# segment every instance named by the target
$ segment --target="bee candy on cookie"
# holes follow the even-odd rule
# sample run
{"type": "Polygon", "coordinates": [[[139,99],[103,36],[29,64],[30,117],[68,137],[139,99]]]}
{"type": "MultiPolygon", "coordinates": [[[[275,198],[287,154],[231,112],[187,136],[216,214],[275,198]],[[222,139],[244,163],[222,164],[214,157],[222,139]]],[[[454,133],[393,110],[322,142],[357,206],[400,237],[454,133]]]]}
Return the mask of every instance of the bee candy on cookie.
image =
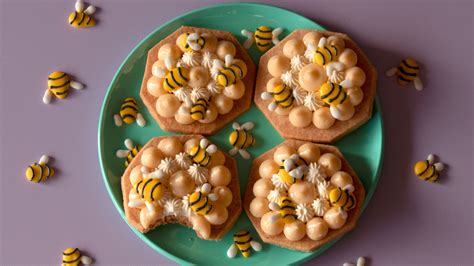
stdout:
{"type": "Polygon", "coordinates": [[[126,97],[121,106],[119,114],[115,114],[114,117],[114,121],[116,126],[120,126],[124,123],[126,124],[130,124],[136,121],[136,122],[140,127],[144,127],[146,125],[146,121],[141,113],[138,112],[138,105],[136,101],[133,97],[126,97]]]}
{"type": "Polygon", "coordinates": [[[409,83],[413,82],[416,89],[420,91],[424,88],[421,80],[419,76],[420,68],[416,60],[412,58],[408,58],[404,60],[396,67],[389,69],[386,73],[387,76],[392,76],[396,75],[398,83],[403,86],[409,83]]]}
{"type": "Polygon", "coordinates": [[[92,259],[90,257],[83,255],[79,249],[77,248],[68,248],[63,251],[62,256],[62,266],[76,266],[80,264],[81,263],[85,265],[89,265],[92,263],[92,259]]]}
{"type": "Polygon", "coordinates": [[[48,77],[48,86],[43,97],[43,101],[45,104],[49,104],[51,100],[52,96],[54,96],[59,99],[64,99],[68,95],[69,91],[69,87],[79,90],[83,89],[84,85],[78,82],[71,80],[70,76],[64,72],[58,71],[53,71],[48,77]]]}
{"type": "Polygon", "coordinates": [[[49,157],[46,155],[42,155],[38,163],[34,163],[28,166],[25,173],[26,179],[32,182],[37,183],[43,182],[47,180],[48,178],[53,176],[55,172],[53,168],[47,165],[49,161],[49,157]]]}
{"type": "Polygon", "coordinates": [[[202,166],[207,166],[209,163],[211,159],[211,155],[217,151],[217,147],[213,144],[210,144],[208,140],[204,138],[200,140],[199,145],[193,146],[189,152],[188,154],[194,163],[198,164],[202,166]]]}
{"type": "Polygon", "coordinates": [[[252,239],[252,238],[248,230],[241,230],[234,234],[233,239],[233,243],[229,248],[227,252],[227,256],[230,258],[234,258],[236,255],[238,250],[241,252],[242,256],[246,258],[250,256],[251,252],[251,248],[256,251],[261,251],[262,247],[260,243],[252,239]]]}
{"type": "Polygon", "coordinates": [[[435,182],[438,180],[439,176],[439,172],[443,170],[444,168],[444,164],[440,162],[434,163],[434,156],[433,154],[429,154],[427,158],[427,160],[417,162],[414,167],[414,172],[420,179],[431,182],[435,182]]]}
{"type": "Polygon", "coordinates": [[[83,28],[95,26],[96,22],[94,18],[92,16],[94,12],[95,14],[96,9],[94,6],[90,5],[84,10],[84,4],[83,0],[77,0],[75,6],[75,11],[71,13],[70,14],[68,18],[68,23],[72,26],[76,28],[83,28]]]}

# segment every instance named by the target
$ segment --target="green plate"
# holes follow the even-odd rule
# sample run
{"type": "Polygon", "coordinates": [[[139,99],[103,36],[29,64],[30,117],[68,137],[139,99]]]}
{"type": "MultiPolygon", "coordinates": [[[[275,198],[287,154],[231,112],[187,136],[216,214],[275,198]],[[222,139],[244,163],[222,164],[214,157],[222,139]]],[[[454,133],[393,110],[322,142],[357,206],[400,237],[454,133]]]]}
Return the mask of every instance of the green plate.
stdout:
{"type": "MultiPolygon", "coordinates": [[[[181,26],[186,25],[231,31],[242,43],[244,39],[240,34],[241,29],[254,29],[262,25],[285,28],[281,39],[294,30],[300,28],[324,29],[319,25],[304,17],[289,11],[271,6],[247,3],[217,5],[195,10],[174,19],[159,27],[136,46],[119,68],[111,83],[104,101],[100,116],[98,137],[99,157],[105,185],[114,204],[121,216],[125,219],[122,201],[120,179],[124,169],[124,160],[115,157],[115,150],[124,148],[123,139],[129,138],[142,145],[155,136],[170,135],[159,127],[140,101],[139,105],[148,124],[142,129],[135,124],[115,127],[112,114],[117,113],[124,97],[134,96],[138,100],[148,50],[158,42],[181,26]]],[[[253,253],[251,257],[246,259],[239,255],[233,259],[226,258],[226,250],[232,242],[232,235],[237,229],[249,228],[255,239],[260,240],[244,212],[237,223],[223,239],[217,242],[200,240],[192,230],[179,225],[164,225],[147,234],[143,234],[131,227],[138,237],[156,251],[181,264],[234,265],[245,263],[262,265],[299,263],[319,255],[336,242],[329,243],[311,253],[293,251],[265,244],[261,252],[253,253]]],[[[376,187],[381,166],[383,147],[383,131],[380,104],[376,101],[372,119],[360,128],[336,143],[361,178],[367,192],[364,208],[370,199],[376,187]]],[[[253,121],[256,125],[252,132],[256,136],[258,145],[249,149],[254,158],[283,141],[282,137],[272,127],[254,104],[251,110],[240,116],[237,122],[253,121]]],[[[231,149],[226,139],[231,130],[231,123],[210,139],[224,150],[231,149]]],[[[245,188],[252,160],[243,160],[237,157],[241,188],[245,188]]],[[[250,53],[256,63],[261,55],[256,48],[252,46],[250,53]]]]}

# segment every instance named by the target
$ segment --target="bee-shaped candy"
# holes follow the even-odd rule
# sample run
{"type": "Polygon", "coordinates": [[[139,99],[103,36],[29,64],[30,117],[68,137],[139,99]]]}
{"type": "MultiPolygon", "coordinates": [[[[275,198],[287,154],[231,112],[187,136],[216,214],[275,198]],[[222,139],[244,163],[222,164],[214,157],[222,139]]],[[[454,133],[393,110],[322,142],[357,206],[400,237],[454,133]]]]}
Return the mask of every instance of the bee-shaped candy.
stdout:
{"type": "Polygon", "coordinates": [[[431,182],[435,182],[438,180],[439,176],[439,172],[443,170],[444,168],[444,164],[440,162],[434,163],[434,156],[433,154],[429,154],[427,158],[427,160],[417,162],[414,167],[414,172],[420,179],[431,182]]]}
{"type": "Polygon", "coordinates": [[[193,161],[195,163],[205,167],[206,166],[208,165],[211,159],[211,155],[217,151],[217,147],[213,144],[210,145],[209,141],[207,139],[203,138],[202,140],[201,138],[199,145],[192,147],[188,154],[193,161]]]}
{"type": "Polygon", "coordinates": [[[48,86],[43,97],[43,101],[45,104],[49,104],[52,96],[54,96],[59,99],[63,99],[67,96],[69,91],[69,87],[79,90],[83,89],[85,87],[81,83],[71,80],[70,76],[63,72],[57,71],[53,71],[48,77],[48,86]]]}
{"type": "Polygon", "coordinates": [[[141,149],[141,146],[139,145],[134,145],[132,140],[128,139],[127,138],[124,142],[125,146],[127,149],[128,150],[117,150],[116,155],[119,158],[126,158],[125,163],[125,167],[127,167],[136,156],[141,149]]]}
{"type": "Polygon", "coordinates": [[[206,183],[202,185],[200,190],[196,191],[189,195],[188,199],[191,210],[198,214],[202,215],[206,215],[210,213],[213,207],[212,203],[209,201],[216,201],[218,198],[217,194],[211,193],[210,192],[212,188],[210,184],[206,183]]]}
{"type": "Polygon", "coordinates": [[[324,66],[332,62],[336,61],[341,51],[339,51],[338,47],[335,45],[327,45],[327,38],[323,37],[319,40],[318,46],[317,48],[312,44],[309,45],[308,50],[313,51],[313,56],[312,61],[317,64],[321,66],[324,66]]]}
{"type": "Polygon", "coordinates": [[[80,264],[81,263],[85,265],[89,265],[92,263],[92,259],[90,257],[83,255],[79,249],[77,248],[68,248],[63,251],[62,256],[62,266],[76,266],[80,264]]]}
{"type": "Polygon", "coordinates": [[[281,163],[280,168],[278,174],[277,174],[282,181],[289,185],[296,183],[299,180],[303,180],[308,170],[307,162],[297,154],[292,154],[289,158],[285,160],[281,163]]]}
{"type": "Polygon", "coordinates": [[[125,124],[130,124],[136,121],[137,123],[140,127],[144,127],[146,123],[146,121],[142,115],[142,114],[138,112],[138,107],[137,103],[135,99],[131,97],[127,97],[124,101],[121,106],[121,108],[119,114],[115,114],[114,117],[114,121],[116,126],[121,126],[123,121],[125,124]]]}
{"type": "Polygon", "coordinates": [[[282,84],[275,87],[272,92],[263,92],[260,97],[264,100],[266,100],[273,99],[273,103],[272,101],[268,106],[268,110],[273,111],[279,106],[282,108],[287,109],[293,107],[294,101],[293,89],[285,84],[282,84]]]}
{"type": "Polygon", "coordinates": [[[46,181],[48,178],[53,176],[55,172],[53,168],[47,165],[49,161],[49,157],[46,155],[42,155],[38,163],[34,163],[28,166],[25,173],[26,179],[32,182],[38,183],[46,181]]]}
{"type": "Polygon", "coordinates": [[[230,259],[231,258],[235,257],[237,254],[237,250],[240,250],[242,256],[246,258],[250,256],[251,248],[256,251],[258,252],[262,250],[262,247],[260,243],[252,239],[252,238],[248,230],[241,230],[234,234],[233,240],[233,244],[228,248],[227,255],[230,259]]]}
{"type": "Polygon", "coordinates": [[[177,38],[176,43],[180,49],[184,52],[189,51],[197,51],[206,50],[208,46],[206,45],[211,42],[212,42],[211,38],[215,38],[214,37],[207,34],[200,34],[196,32],[192,33],[191,32],[187,32],[182,34],[177,38]]]}
{"type": "Polygon", "coordinates": [[[144,178],[134,184],[133,188],[138,195],[138,199],[130,200],[127,206],[134,208],[139,208],[145,204],[149,212],[154,212],[155,210],[154,204],[160,200],[163,196],[165,188],[162,181],[165,176],[164,172],[158,169],[150,173],[146,167],[142,167],[141,171],[144,178]]]}
{"type": "Polygon", "coordinates": [[[277,211],[278,213],[270,217],[270,222],[274,223],[279,219],[283,219],[284,223],[288,224],[294,222],[297,218],[296,212],[296,208],[294,202],[288,197],[284,196],[280,198],[280,202],[278,205],[276,202],[272,202],[269,204],[269,208],[274,211],[277,211]]]}
{"type": "Polygon", "coordinates": [[[344,85],[348,83],[351,83],[349,82],[338,84],[330,82],[326,82],[319,89],[321,100],[327,104],[332,106],[336,106],[345,102],[348,98],[346,91],[344,89],[343,85],[344,85]]]}
{"type": "Polygon", "coordinates": [[[90,5],[84,10],[84,4],[83,0],[77,0],[75,6],[75,12],[73,12],[69,15],[68,20],[69,24],[74,27],[78,28],[82,28],[95,26],[96,22],[92,16],[96,9],[94,6],[90,5]]]}
{"type": "Polygon", "coordinates": [[[195,100],[191,106],[190,110],[190,114],[192,119],[198,121],[204,119],[207,111],[208,111],[209,102],[208,99],[204,98],[197,98],[199,99],[195,100]]]}
{"type": "Polygon", "coordinates": [[[163,78],[163,89],[171,93],[182,87],[186,86],[190,79],[190,71],[188,68],[180,66],[176,66],[176,62],[169,56],[165,58],[165,63],[166,69],[159,69],[157,74],[161,78],[163,78]]]}
{"type": "Polygon", "coordinates": [[[414,82],[414,85],[417,90],[420,91],[423,89],[423,85],[419,75],[420,68],[416,60],[411,58],[407,58],[409,59],[405,59],[396,67],[389,69],[386,73],[387,76],[392,76],[396,75],[398,83],[403,86],[411,82],[414,82]]]}
{"type": "Polygon", "coordinates": [[[216,83],[221,86],[226,87],[234,84],[238,81],[243,79],[247,73],[247,67],[244,61],[238,59],[234,59],[232,55],[228,54],[225,57],[225,65],[221,67],[222,62],[219,60],[215,60],[213,64],[219,64],[212,66],[219,69],[216,78],[216,83]]]}
{"type": "Polygon", "coordinates": [[[251,122],[246,122],[241,126],[237,123],[233,123],[232,127],[234,129],[231,133],[229,137],[229,142],[233,147],[229,152],[229,154],[234,155],[239,152],[241,156],[245,159],[249,159],[250,155],[245,149],[254,145],[255,144],[255,140],[254,136],[247,131],[252,129],[255,125],[251,122]]]}
{"type": "Polygon", "coordinates": [[[332,206],[340,207],[341,208],[346,211],[353,209],[356,205],[356,200],[354,194],[353,196],[354,187],[351,185],[349,185],[344,188],[339,187],[331,190],[329,194],[329,199],[332,206]]]}
{"type": "Polygon", "coordinates": [[[254,33],[244,29],[240,33],[247,38],[244,44],[245,49],[249,49],[255,41],[255,43],[257,48],[262,52],[266,52],[271,47],[272,43],[275,45],[279,43],[278,37],[284,29],[278,28],[273,29],[267,26],[259,26],[254,33]]]}

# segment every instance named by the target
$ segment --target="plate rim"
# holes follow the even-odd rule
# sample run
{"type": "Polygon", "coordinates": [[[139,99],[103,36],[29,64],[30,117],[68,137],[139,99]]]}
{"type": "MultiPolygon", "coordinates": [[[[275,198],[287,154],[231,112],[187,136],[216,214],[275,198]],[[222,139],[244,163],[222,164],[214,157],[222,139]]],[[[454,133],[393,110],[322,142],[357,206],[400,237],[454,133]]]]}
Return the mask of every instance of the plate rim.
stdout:
{"type": "MultiPolygon", "coordinates": [[[[226,3],[210,5],[188,11],[167,21],[154,29],[139,41],[122,61],[118,68],[115,72],[104,96],[100,110],[97,139],[98,143],[98,158],[103,181],[110,199],[122,218],[131,230],[143,241],[151,248],[158,252],[162,255],[171,260],[180,264],[192,264],[192,263],[168,252],[145,237],[126,221],[124,211],[115,198],[109,184],[103,161],[106,155],[103,146],[103,133],[105,125],[105,112],[114,87],[117,82],[119,74],[123,71],[124,66],[135,52],[152,36],[176,21],[188,16],[210,9],[234,6],[244,6],[262,8],[269,8],[290,13],[303,19],[324,29],[320,24],[306,17],[291,10],[268,4],[254,3],[226,3]]],[[[373,183],[374,189],[367,194],[360,216],[364,212],[374,193],[377,188],[383,164],[384,153],[385,133],[382,110],[378,95],[375,95],[375,103],[377,110],[380,114],[381,142],[380,155],[378,159],[377,169],[374,175],[375,178],[373,183]]],[[[343,237],[348,234],[346,234],[320,248],[321,254],[331,247],[343,237]]],[[[313,253],[301,259],[292,262],[292,264],[297,264],[305,262],[315,257],[317,253],[313,253]]]]}

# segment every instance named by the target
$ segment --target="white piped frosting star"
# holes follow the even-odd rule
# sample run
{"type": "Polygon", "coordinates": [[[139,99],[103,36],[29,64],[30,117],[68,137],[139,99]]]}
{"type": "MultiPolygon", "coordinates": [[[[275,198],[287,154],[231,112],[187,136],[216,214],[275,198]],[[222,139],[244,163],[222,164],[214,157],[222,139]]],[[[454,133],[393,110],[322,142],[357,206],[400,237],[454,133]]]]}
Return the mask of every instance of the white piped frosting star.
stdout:
{"type": "Polygon", "coordinates": [[[219,94],[223,91],[223,87],[217,84],[216,83],[214,80],[212,80],[208,83],[207,88],[207,89],[211,95],[215,95],[219,94]]]}
{"type": "Polygon", "coordinates": [[[192,89],[191,95],[191,99],[194,101],[195,101],[201,98],[208,99],[209,99],[210,95],[209,91],[207,89],[198,87],[196,87],[192,89]]]}
{"type": "Polygon", "coordinates": [[[304,53],[304,57],[310,62],[313,62],[314,55],[315,49],[313,46],[308,46],[304,53]]]}
{"type": "Polygon", "coordinates": [[[213,60],[217,58],[216,55],[208,51],[207,51],[202,54],[202,56],[201,65],[209,69],[211,68],[213,64],[213,60]]]}
{"type": "Polygon", "coordinates": [[[296,71],[300,71],[307,63],[307,61],[305,57],[304,56],[296,55],[292,57],[290,62],[291,68],[292,70],[296,71]]]}
{"type": "Polygon", "coordinates": [[[308,108],[309,110],[314,111],[322,107],[323,107],[324,103],[319,99],[319,92],[310,92],[305,96],[304,101],[304,106],[308,108]]]}
{"type": "Polygon", "coordinates": [[[322,217],[330,207],[330,206],[329,202],[325,199],[318,198],[314,200],[312,204],[312,207],[316,216],[322,217]]]}
{"type": "Polygon", "coordinates": [[[200,54],[194,51],[187,51],[182,55],[182,59],[181,59],[184,64],[184,66],[193,67],[193,66],[197,66],[200,64],[201,58],[200,54]]]}
{"type": "Polygon", "coordinates": [[[288,190],[289,186],[286,182],[284,182],[278,174],[273,174],[271,180],[275,187],[280,190],[288,190]]]}
{"type": "Polygon", "coordinates": [[[186,100],[190,98],[191,94],[191,89],[188,87],[182,87],[173,92],[173,93],[181,102],[185,102],[186,100]]]}
{"type": "Polygon", "coordinates": [[[320,182],[325,181],[327,177],[325,173],[325,171],[322,167],[322,166],[315,162],[313,162],[309,164],[307,177],[307,181],[308,181],[316,185],[320,182]]]}
{"type": "Polygon", "coordinates": [[[329,197],[329,190],[331,187],[331,183],[327,181],[321,181],[323,182],[319,182],[317,185],[318,192],[321,198],[326,199],[330,198],[329,197]]]}
{"type": "Polygon", "coordinates": [[[301,86],[295,86],[293,89],[292,93],[295,101],[297,105],[303,105],[304,103],[305,97],[307,96],[308,92],[300,87],[301,86]]]}
{"type": "Polygon", "coordinates": [[[183,197],[181,201],[182,205],[181,205],[183,212],[184,215],[189,217],[190,216],[192,211],[189,204],[189,195],[191,194],[188,194],[183,197]]]}
{"type": "Polygon", "coordinates": [[[286,192],[278,189],[272,189],[267,196],[268,201],[271,202],[279,203],[281,197],[286,196],[286,192]]]}
{"type": "Polygon", "coordinates": [[[167,158],[162,159],[159,165],[158,164],[158,169],[162,170],[165,174],[170,175],[177,171],[178,170],[178,166],[174,159],[170,157],[165,157],[167,158]]]}
{"type": "Polygon", "coordinates": [[[193,164],[189,167],[188,172],[194,180],[197,185],[202,185],[200,184],[206,183],[209,175],[209,171],[208,169],[197,164],[193,164]]]}
{"type": "Polygon", "coordinates": [[[185,153],[186,152],[181,152],[175,155],[175,160],[178,166],[182,169],[188,169],[191,164],[192,164],[192,160],[188,157],[190,156],[185,153]]]}
{"type": "Polygon", "coordinates": [[[167,216],[178,216],[181,214],[182,208],[182,203],[179,199],[175,198],[174,198],[167,200],[164,204],[164,215],[167,216]]]}
{"type": "Polygon", "coordinates": [[[291,87],[293,87],[297,85],[296,75],[296,72],[290,70],[285,72],[281,75],[281,80],[287,85],[291,87]]]}
{"type": "Polygon", "coordinates": [[[296,207],[296,212],[297,218],[301,221],[305,223],[309,221],[310,219],[314,217],[314,212],[310,205],[308,204],[304,204],[298,204],[296,207]]]}
{"type": "Polygon", "coordinates": [[[169,190],[165,189],[162,196],[160,200],[157,201],[157,202],[160,206],[164,206],[165,203],[173,197],[171,192],[169,190]]]}

